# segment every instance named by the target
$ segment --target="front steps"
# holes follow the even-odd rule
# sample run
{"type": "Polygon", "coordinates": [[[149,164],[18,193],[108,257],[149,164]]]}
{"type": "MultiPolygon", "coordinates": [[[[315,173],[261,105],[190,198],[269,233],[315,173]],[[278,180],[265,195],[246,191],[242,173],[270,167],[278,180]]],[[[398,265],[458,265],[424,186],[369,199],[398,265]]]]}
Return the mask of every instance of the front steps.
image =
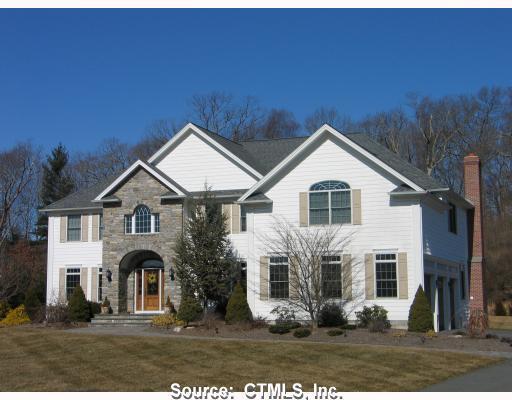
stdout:
{"type": "Polygon", "coordinates": [[[149,326],[153,317],[158,314],[97,314],[91,321],[91,326],[149,326]]]}

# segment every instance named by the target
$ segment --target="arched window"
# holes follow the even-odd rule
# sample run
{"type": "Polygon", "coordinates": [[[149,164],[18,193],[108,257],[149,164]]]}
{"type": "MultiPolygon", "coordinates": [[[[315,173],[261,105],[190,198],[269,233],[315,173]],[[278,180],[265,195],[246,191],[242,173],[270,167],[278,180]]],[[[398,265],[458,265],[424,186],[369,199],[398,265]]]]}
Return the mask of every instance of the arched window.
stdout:
{"type": "Polygon", "coordinates": [[[339,224],[351,223],[351,194],[350,187],[346,182],[331,180],[317,182],[310,187],[309,200],[309,225],[316,225],[339,224]]]}
{"type": "Polygon", "coordinates": [[[151,233],[151,213],[148,207],[144,205],[139,205],[135,210],[135,233],[151,233]]]}
{"type": "Polygon", "coordinates": [[[125,215],[125,234],[132,234],[157,233],[160,231],[160,225],[159,214],[152,214],[150,210],[146,205],[140,205],[135,208],[133,215],[125,215]]]}

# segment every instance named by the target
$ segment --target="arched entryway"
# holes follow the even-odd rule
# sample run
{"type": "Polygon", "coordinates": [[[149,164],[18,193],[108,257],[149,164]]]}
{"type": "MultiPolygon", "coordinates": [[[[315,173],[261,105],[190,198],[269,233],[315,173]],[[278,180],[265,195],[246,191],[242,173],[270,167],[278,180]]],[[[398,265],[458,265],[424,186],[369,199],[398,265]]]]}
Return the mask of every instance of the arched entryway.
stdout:
{"type": "Polygon", "coordinates": [[[148,250],[132,251],[123,257],[119,266],[119,312],[140,313],[158,313],[163,311],[165,302],[164,295],[164,283],[165,277],[163,260],[158,254],[153,251],[148,250]]]}

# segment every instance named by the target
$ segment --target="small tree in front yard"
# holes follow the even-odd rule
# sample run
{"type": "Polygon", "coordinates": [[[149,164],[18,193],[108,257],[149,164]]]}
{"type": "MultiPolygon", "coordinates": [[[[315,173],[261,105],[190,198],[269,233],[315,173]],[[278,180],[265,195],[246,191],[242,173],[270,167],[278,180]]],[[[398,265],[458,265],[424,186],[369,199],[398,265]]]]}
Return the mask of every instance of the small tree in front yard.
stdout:
{"type": "Polygon", "coordinates": [[[70,320],[76,322],[84,322],[89,320],[90,314],[89,306],[86,299],[84,292],[80,285],[74,288],[74,290],[69,300],[68,305],[68,315],[70,320]]]}
{"type": "Polygon", "coordinates": [[[225,303],[229,295],[233,278],[236,268],[236,262],[228,236],[226,225],[226,218],[221,211],[221,204],[216,201],[209,188],[206,188],[200,200],[192,204],[192,212],[185,224],[184,229],[175,246],[175,264],[176,274],[182,288],[188,293],[194,293],[201,302],[206,313],[209,302],[225,303]]]}
{"type": "Polygon", "coordinates": [[[202,308],[200,304],[194,296],[185,292],[182,296],[180,304],[177,315],[177,319],[185,322],[186,325],[193,321],[199,319],[202,313],[202,308]]]}
{"type": "Polygon", "coordinates": [[[426,332],[433,329],[433,314],[427,297],[421,285],[420,285],[417,290],[414,300],[410,307],[408,319],[408,330],[412,332],[426,332]]]}
{"type": "MultiPolygon", "coordinates": [[[[335,304],[348,315],[363,299],[363,293],[361,287],[356,281],[356,277],[361,275],[358,270],[359,266],[348,252],[348,247],[351,241],[352,235],[341,233],[341,225],[298,227],[281,218],[275,218],[275,222],[269,234],[262,238],[265,247],[263,252],[288,257],[288,264],[289,296],[278,300],[294,310],[306,312],[314,328],[318,327],[321,311],[327,304],[335,304]]],[[[268,278],[260,277],[269,286],[269,294],[272,290],[268,278]]]]}
{"type": "Polygon", "coordinates": [[[245,292],[241,284],[237,283],[233,292],[230,297],[229,301],[228,301],[225,319],[227,323],[243,322],[252,320],[252,314],[247,301],[247,297],[245,292]]]}

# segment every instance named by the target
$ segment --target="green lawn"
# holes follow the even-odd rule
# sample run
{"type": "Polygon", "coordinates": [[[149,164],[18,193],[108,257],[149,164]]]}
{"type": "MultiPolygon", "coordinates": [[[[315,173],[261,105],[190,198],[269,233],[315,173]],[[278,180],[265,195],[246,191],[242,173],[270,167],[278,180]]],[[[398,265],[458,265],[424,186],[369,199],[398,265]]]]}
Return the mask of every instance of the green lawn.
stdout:
{"type": "Polygon", "coordinates": [[[415,390],[476,368],[495,363],[496,359],[449,352],[419,351],[396,348],[382,348],[297,342],[281,343],[179,339],[156,337],[139,337],[75,334],[50,329],[21,327],[0,329],[0,391],[85,391],[89,390],[112,391],[166,391],[173,382],[189,385],[224,385],[241,389],[248,382],[271,382],[302,383],[304,388],[310,389],[313,383],[336,386],[340,391],[406,391],[415,390]]]}

